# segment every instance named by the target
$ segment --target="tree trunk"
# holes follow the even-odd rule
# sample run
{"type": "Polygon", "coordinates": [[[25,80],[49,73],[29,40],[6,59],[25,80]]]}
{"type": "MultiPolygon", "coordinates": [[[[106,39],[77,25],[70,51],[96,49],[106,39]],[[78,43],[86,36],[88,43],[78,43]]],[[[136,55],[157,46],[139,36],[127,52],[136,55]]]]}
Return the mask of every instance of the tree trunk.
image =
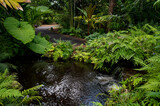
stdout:
{"type": "Polygon", "coordinates": [[[116,2],[115,0],[109,0],[109,7],[108,14],[111,15],[113,14],[113,10],[116,2]]]}
{"type": "Polygon", "coordinates": [[[88,35],[90,35],[90,23],[88,21],[88,35]]]}
{"type": "Polygon", "coordinates": [[[73,27],[73,19],[74,15],[73,6],[73,0],[69,0],[69,6],[70,18],[70,28],[73,27]]]}
{"type": "MultiPolygon", "coordinates": [[[[116,3],[116,0],[109,0],[109,4],[108,15],[112,15],[114,10],[114,7],[116,3]]],[[[111,22],[111,19],[108,23],[107,28],[108,33],[110,30],[110,26],[109,26],[111,22]]]]}

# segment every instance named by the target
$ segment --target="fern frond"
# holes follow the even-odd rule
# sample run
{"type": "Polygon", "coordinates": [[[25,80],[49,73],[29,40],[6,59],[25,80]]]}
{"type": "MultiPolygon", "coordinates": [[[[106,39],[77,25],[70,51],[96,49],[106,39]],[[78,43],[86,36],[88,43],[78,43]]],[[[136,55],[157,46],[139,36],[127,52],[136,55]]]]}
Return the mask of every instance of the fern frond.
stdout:
{"type": "Polygon", "coordinates": [[[148,61],[153,63],[160,64],[160,55],[155,55],[157,56],[154,56],[148,59],[148,61]]]}
{"type": "Polygon", "coordinates": [[[10,98],[15,97],[22,97],[23,96],[19,90],[14,89],[10,89],[2,88],[4,89],[0,89],[0,99],[10,98]]]}
{"type": "Polygon", "coordinates": [[[11,87],[13,82],[15,81],[16,77],[16,75],[9,75],[8,77],[8,70],[4,70],[6,71],[4,73],[0,73],[0,89],[3,88],[11,87]]]}
{"type": "Polygon", "coordinates": [[[160,0],[158,0],[153,4],[155,5],[153,5],[156,9],[160,7],[160,0]]]}
{"type": "Polygon", "coordinates": [[[4,106],[5,105],[1,102],[3,101],[0,101],[0,105],[4,106]]]}
{"type": "Polygon", "coordinates": [[[147,98],[160,98],[160,92],[147,92],[146,94],[147,98]]]}
{"type": "MultiPolygon", "coordinates": [[[[33,91],[37,90],[43,86],[44,85],[37,85],[39,86],[35,86],[26,90],[22,91],[22,95],[27,95],[31,93],[31,91],[33,91]]],[[[35,92],[34,91],[34,93],[35,93],[35,92]]]]}
{"type": "Polygon", "coordinates": [[[29,95],[27,96],[25,96],[22,101],[21,104],[25,103],[29,103],[34,101],[38,101],[40,104],[40,102],[42,99],[42,97],[40,96],[33,96],[29,97],[29,95]]]}
{"type": "Polygon", "coordinates": [[[136,65],[146,66],[146,63],[141,59],[137,57],[134,57],[133,61],[134,60],[136,65]]]}
{"type": "Polygon", "coordinates": [[[155,82],[157,81],[153,82],[149,82],[145,84],[138,88],[146,90],[147,91],[155,91],[155,92],[159,91],[160,87],[160,82],[155,82]]]}

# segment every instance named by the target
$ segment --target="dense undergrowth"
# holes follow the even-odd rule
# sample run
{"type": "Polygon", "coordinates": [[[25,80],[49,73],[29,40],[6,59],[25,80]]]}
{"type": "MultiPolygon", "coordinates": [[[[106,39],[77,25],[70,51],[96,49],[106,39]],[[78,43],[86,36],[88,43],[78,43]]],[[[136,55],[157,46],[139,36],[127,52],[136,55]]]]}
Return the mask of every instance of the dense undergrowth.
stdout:
{"type": "MultiPolygon", "coordinates": [[[[144,74],[138,74],[131,77],[123,81],[122,82],[122,87],[118,87],[118,91],[114,89],[109,91],[110,96],[107,100],[105,104],[108,106],[115,106],[113,105],[122,106],[140,106],[153,105],[157,106],[160,105],[159,101],[160,97],[159,86],[160,88],[159,77],[159,58],[160,60],[159,51],[159,46],[160,36],[159,38],[160,31],[156,28],[155,28],[148,24],[145,24],[140,30],[136,27],[127,30],[111,32],[107,34],[102,34],[96,33],[86,37],[87,41],[86,46],[84,49],[83,45],[77,48],[72,53],[72,46],[63,46],[65,45],[69,45],[68,42],[63,42],[58,43],[55,47],[56,49],[50,52],[50,57],[53,56],[54,61],[58,60],[59,59],[57,58],[66,60],[66,56],[65,55],[63,55],[68,53],[68,56],[72,56],[71,58],[81,61],[94,64],[94,69],[99,69],[103,71],[112,71],[107,69],[109,68],[107,67],[114,67],[114,65],[124,66],[127,65],[132,64],[133,67],[138,71],[143,71],[144,74]],[[58,53],[59,55],[56,54],[58,53]]],[[[100,105],[102,104],[98,103],[94,102],[95,105],[100,105]]]]}
{"type": "MultiPolygon", "coordinates": [[[[29,5],[23,4],[20,6],[19,2],[25,2],[25,0],[4,0],[0,0],[1,5],[0,6],[0,105],[26,105],[33,101],[37,101],[40,103],[43,97],[37,96],[38,92],[37,90],[41,85],[26,90],[22,90],[22,86],[16,81],[16,75],[12,74],[9,74],[10,69],[16,69],[15,65],[9,63],[8,60],[16,56],[23,56],[26,54],[39,54],[45,57],[53,58],[53,61],[65,60],[66,61],[71,58],[80,61],[90,63],[94,65],[94,69],[104,71],[112,71],[108,67],[112,68],[116,65],[121,66],[125,66],[130,65],[138,71],[143,71],[144,74],[137,74],[121,82],[122,86],[117,88],[118,90],[113,89],[109,91],[110,98],[107,99],[105,105],[110,106],[147,106],[145,105],[154,106],[160,106],[160,100],[160,61],[160,31],[158,25],[155,27],[145,23],[150,23],[154,24],[159,21],[159,13],[156,12],[159,7],[160,0],[134,0],[119,0],[115,2],[115,6],[111,7],[109,3],[103,0],[98,1],[88,0],[75,2],[74,5],[78,5],[78,8],[73,7],[73,0],[58,0],[60,3],[50,3],[47,1],[41,1],[41,2],[34,0],[33,5],[29,5]],[[34,27],[43,23],[49,23],[54,21],[57,22],[63,26],[62,33],[85,38],[87,41],[85,48],[83,45],[73,50],[74,48],[70,42],[58,41],[55,45],[45,39],[41,34],[36,35],[34,27]],[[51,8],[57,9],[58,12],[52,12],[51,8]],[[48,7],[37,5],[38,3],[45,5],[48,7]],[[99,5],[93,5],[89,3],[91,2],[99,5]],[[6,9],[6,5],[11,8],[6,9]],[[14,7],[16,10],[9,9],[14,7]],[[109,13],[105,13],[107,9],[109,13]],[[102,33],[107,32],[107,35],[102,33]],[[23,11],[17,11],[19,10],[25,10],[23,11]],[[132,27],[137,26],[139,27],[132,27]]],[[[95,105],[101,106],[102,104],[94,102],[95,105]]]]}
{"type": "Polygon", "coordinates": [[[113,65],[119,63],[117,64],[124,64],[119,62],[123,60],[128,60],[126,61],[131,62],[135,65],[139,65],[139,63],[137,63],[138,59],[146,60],[148,58],[158,53],[158,49],[154,48],[159,44],[160,37],[157,35],[159,35],[159,31],[155,28],[147,24],[140,29],[138,29],[135,27],[126,31],[116,31],[112,33],[104,34],[101,35],[101,34],[96,33],[91,35],[85,38],[88,40],[85,48],[83,49],[77,49],[76,52],[73,57],[77,60],[84,61],[84,62],[93,63],[95,67],[93,68],[98,69],[103,69],[106,64],[113,65]]]}
{"type": "Polygon", "coordinates": [[[40,54],[44,54],[47,50],[53,48],[52,43],[48,42],[45,38],[40,35],[35,35],[35,33],[34,24],[38,24],[41,20],[41,19],[44,14],[51,13],[48,8],[43,6],[41,7],[31,7],[30,5],[26,6],[25,11],[26,12],[10,10],[5,10],[6,4],[17,9],[24,9],[17,3],[20,2],[24,2],[23,0],[21,1],[12,1],[11,5],[8,1],[0,1],[1,2],[4,7],[0,6],[0,58],[0,105],[4,106],[9,105],[15,106],[16,105],[29,105],[29,103],[33,102],[40,105],[40,101],[42,100],[42,97],[37,95],[39,95],[39,91],[37,90],[43,85],[39,85],[25,90],[21,84],[17,81],[17,77],[16,74],[13,74],[12,70],[17,70],[16,72],[18,72],[17,67],[13,64],[12,64],[8,61],[14,58],[12,57],[31,55],[35,53],[40,54]]]}

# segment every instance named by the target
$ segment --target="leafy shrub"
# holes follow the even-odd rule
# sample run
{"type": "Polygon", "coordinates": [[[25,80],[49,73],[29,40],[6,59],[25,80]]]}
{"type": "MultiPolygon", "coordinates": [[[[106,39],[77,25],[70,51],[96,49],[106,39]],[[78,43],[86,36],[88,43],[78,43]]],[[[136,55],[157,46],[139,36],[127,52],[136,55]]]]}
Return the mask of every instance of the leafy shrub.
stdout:
{"type": "Polygon", "coordinates": [[[107,34],[101,34],[96,32],[92,34],[90,34],[90,35],[85,37],[85,39],[89,41],[90,40],[98,39],[98,38],[107,36],[107,34]]]}
{"type": "Polygon", "coordinates": [[[46,15],[48,15],[52,14],[52,9],[51,11],[48,7],[44,6],[38,6],[36,7],[28,5],[24,7],[25,9],[25,11],[23,12],[19,12],[20,18],[25,21],[26,21],[32,25],[32,26],[37,25],[41,25],[42,24],[45,19],[46,21],[45,17],[46,19],[46,15]]]}
{"type": "Polygon", "coordinates": [[[11,37],[5,34],[1,34],[0,37],[0,61],[2,61],[8,58],[10,58],[17,54],[19,50],[19,46],[16,44],[15,43],[16,41],[11,37]]]}
{"type": "Polygon", "coordinates": [[[54,49],[52,49],[47,53],[43,56],[46,56],[50,58],[53,58],[54,61],[58,61],[56,60],[61,59],[65,60],[71,57],[71,56],[73,52],[72,44],[68,41],[55,40],[57,41],[57,43],[54,47],[54,49]]]}
{"type": "Polygon", "coordinates": [[[68,11],[66,11],[62,13],[55,13],[54,15],[55,17],[54,18],[55,22],[61,25],[62,27],[63,25],[63,28],[67,29],[71,26],[70,25],[69,21],[68,21],[70,17],[69,18],[69,14],[68,11]]]}
{"type": "Polygon", "coordinates": [[[82,29],[78,28],[76,29],[73,27],[69,29],[61,29],[61,33],[64,34],[68,34],[72,36],[74,36],[81,37],[82,29]]]}
{"type": "Polygon", "coordinates": [[[126,31],[121,31],[109,33],[107,35],[100,37],[98,37],[98,40],[96,35],[94,39],[94,37],[92,34],[88,39],[92,39],[91,38],[94,40],[89,40],[86,45],[86,49],[85,47],[84,50],[77,50],[75,55],[73,57],[77,60],[88,60],[84,62],[87,62],[92,63],[96,66],[93,68],[97,69],[101,69],[106,65],[104,64],[109,63],[112,65],[117,63],[121,61],[121,60],[125,60],[130,61],[136,65],[136,63],[135,58],[139,58],[143,60],[144,60],[150,57],[157,52],[155,48],[156,45],[158,45],[160,39],[159,35],[158,37],[159,31],[149,25],[145,25],[142,29],[138,29],[135,27],[126,31]],[[154,33],[150,34],[148,32],[149,30],[153,32],[154,33]],[[92,37],[91,36],[93,36],[93,38],[92,37]]]}

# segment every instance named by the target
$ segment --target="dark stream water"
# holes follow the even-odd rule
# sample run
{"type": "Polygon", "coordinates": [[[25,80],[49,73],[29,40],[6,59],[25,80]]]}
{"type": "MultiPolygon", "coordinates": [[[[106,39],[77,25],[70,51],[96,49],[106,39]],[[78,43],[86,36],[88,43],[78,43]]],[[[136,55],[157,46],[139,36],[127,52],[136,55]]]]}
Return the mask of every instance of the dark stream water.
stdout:
{"type": "Polygon", "coordinates": [[[107,94],[108,89],[112,88],[118,81],[113,77],[115,76],[103,75],[93,70],[93,66],[91,65],[73,61],[65,62],[56,62],[45,60],[40,60],[27,61],[25,60],[22,62],[16,63],[19,64],[20,70],[19,68],[20,71],[18,75],[20,83],[23,85],[24,89],[26,89],[32,87],[36,85],[43,84],[44,86],[40,89],[40,93],[43,97],[43,99],[42,104],[46,106],[81,106],[79,105],[93,106],[92,102],[99,102],[104,103],[107,97],[106,95],[97,96],[97,94],[103,93],[107,94]]]}

